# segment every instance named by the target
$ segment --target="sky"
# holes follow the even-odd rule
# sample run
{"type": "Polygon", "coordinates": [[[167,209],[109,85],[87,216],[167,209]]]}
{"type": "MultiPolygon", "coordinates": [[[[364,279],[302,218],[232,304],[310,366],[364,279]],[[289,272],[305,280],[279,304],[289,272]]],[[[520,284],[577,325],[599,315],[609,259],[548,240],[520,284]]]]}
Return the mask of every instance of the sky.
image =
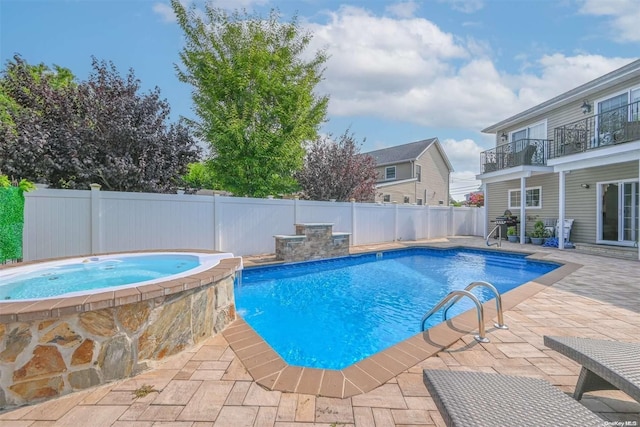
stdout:
{"type": "MultiPolygon", "coordinates": [[[[479,186],[480,153],[495,146],[494,135],[481,134],[481,130],[506,118],[633,61],[640,55],[640,8],[638,0],[411,0],[407,1],[357,0],[213,0],[213,6],[227,9],[244,8],[265,16],[275,7],[286,21],[297,15],[302,27],[313,35],[308,54],[324,48],[330,56],[317,91],[330,97],[327,120],[320,132],[340,136],[348,127],[361,143],[362,152],[438,137],[452,165],[451,194],[457,201],[479,186]]],[[[178,81],[176,73],[184,38],[167,0],[0,0],[0,58],[3,67],[17,53],[30,64],[58,65],[69,68],[81,81],[91,72],[91,57],[113,62],[122,76],[133,69],[145,92],[157,86],[171,106],[171,119],[193,118],[191,87],[178,81]]],[[[195,1],[195,7],[202,7],[200,0],[182,0],[185,5],[195,1]]]]}

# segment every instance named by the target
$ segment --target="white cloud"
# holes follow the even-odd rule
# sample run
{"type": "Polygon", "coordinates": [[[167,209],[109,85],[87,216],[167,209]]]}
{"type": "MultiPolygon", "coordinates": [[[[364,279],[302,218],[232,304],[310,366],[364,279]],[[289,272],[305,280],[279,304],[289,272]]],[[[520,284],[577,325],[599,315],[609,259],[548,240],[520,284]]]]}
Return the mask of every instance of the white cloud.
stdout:
{"type": "Polygon", "coordinates": [[[465,13],[473,13],[483,8],[484,6],[484,0],[438,0],[439,2],[444,3],[449,3],[453,9],[465,13]]]}
{"type": "Polygon", "coordinates": [[[477,189],[481,183],[475,179],[476,171],[478,167],[481,152],[485,150],[475,141],[471,139],[456,140],[448,138],[440,141],[441,142],[449,160],[452,164],[454,171],[451,175],[451,179],[450,192],[454,199],[459,200],[466,194],[477,189]]]}
{"type": "MultiPolygon", "coordinates": [[[[571,56],[556,54],[539,57],[527,57],[527,68],[515,73],[507,73],[498,69],[490,57],[491,49],[485,42],[471,39],[465,40],[443,31],[430,21],[420,18],[392,18],[388,16],[377,16],[361,8],[343,7],[329,14],[326,23],[306,24],[314,36],[309,51],[325,48],[330,57],[326,65],[325,78],[318,90],[330,95],[329,116],[351,117],[366,116],[415,124],[429,128],[462,129],[468,131],[477,131],[615,69],[631,61],[631,58],[609,58],[598,55],[578,54],[571,56]]],[[[478,142],[467,140],[444,144],[445,148],[458,172],[478,173],[480,151],[490,148],[492,138],[481,136],[478,142]]],[[[445,140],[448,135],[433,135],[445,140]]]]}
{"type": "Polygon", "coordinates": [[[176,17],[174,12],[171,6],[165,3],[154,3],[152,8],[153,12],[157,14],[161,17],[163,21],[171,23],[176,22],[176,17]]]}
{"type": "Polygon", "coordinates": [[[638,31],[638,22],[640,22],[640,5],[637,0],[580,0],[581,5],[580,12],[584,14],[590,15],[611,17],[608,23],[610,30],[610,37],[615,40],[622,42],[636,42],[640,41],[640,31],[638,31]]]}
{"type": "Polygon", "coordinates": [[[413,17],[415,13],[419,8],[419,4],[417,2],[409,0],[411,1],[398,2],[388,6],[385,8],[386,12],[399,18],[409,18],[413,17]]]}
{"type": "Polygon", "coordinates": [[[423,126],[468,129],[478,130],[628,63],[631,59],[586,55],[568,56],[557,54],[529,60],[528,69],[518,74],[509,74],[499,71],[486,53],[491,49],[483,41],[461,40],[445,32],[428,20],[420,18],[396,19],[375,15],[363,9],[351,7],[343,7],[331,13],[326,24],[307,24],[314,35],[310,51],[325,47],[330,57],[326,65],[325,78],[318,90],[331,96],[329,108],[330,115],[347,117],[365,115],[409,122],[423,126]]]}
{"type": "MultiPolygon", "coordinates": [[[[468,166],[469,163],[478,163],[479,161],[480,153],[485,150],[479,146],[473,139],[464,139],[459,141],[447,138],[441,141],[443,147],[446,153],[448,158],[456,170],[459,169],[456,165],[463,165],[468,166]]],[[[466,167],[462,169],[469,169],[466,167]]]]}
{"type": "Polygon", "coordinates": [[[630,62],[630,58],[609,58],[598,55],[578,55],[569,57],[559,54],[545,55],[534,64],[538,71],[538,74],[524,74],[510,78],[508,83],[515,88],[519,88],[518,95],[521,101],[530,100],[531,106],[544,101],[565,91],[609,72],[630,62]]]}

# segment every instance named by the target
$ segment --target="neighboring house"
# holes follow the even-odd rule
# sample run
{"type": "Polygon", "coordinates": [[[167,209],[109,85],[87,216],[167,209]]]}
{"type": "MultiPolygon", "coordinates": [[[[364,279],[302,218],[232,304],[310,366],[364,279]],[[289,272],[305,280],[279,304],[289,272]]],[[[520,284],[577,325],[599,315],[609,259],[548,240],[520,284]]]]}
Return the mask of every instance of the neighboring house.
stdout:
{"type": "Polygon", "coordinates": [[[449,205],[449,177],[453,169],[437,137],[424,140],[365,153],[373,157],[376,163],[376,170],[378,175],[375,201],[380,202],[391,202],[424,205],[449,205]]]}
{"type": "Polygon", "coordinates": [[[521,220],[520,237],[523,243],[525,230],[531,230],[536,220],[574,219],[570,240],[575,243],[603,245],[602,249],[614,246],[638,246],[639,230],[640,122],[640,59],[623,67],[486,128],[483,132],[496,134],[496,147],[480,154],[481,173],[476,177],[482,181],[485,197],[487,231],[493,228],[490,221],[508,209],[521,220]]]}

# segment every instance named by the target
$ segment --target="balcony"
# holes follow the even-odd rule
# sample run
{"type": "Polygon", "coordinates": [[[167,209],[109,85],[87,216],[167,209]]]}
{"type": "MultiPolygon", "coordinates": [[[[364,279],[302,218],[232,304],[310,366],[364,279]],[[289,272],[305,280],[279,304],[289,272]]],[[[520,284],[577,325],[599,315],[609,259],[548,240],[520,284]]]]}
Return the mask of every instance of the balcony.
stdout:
{"type": "Polygon", "coordinates": [[[550,159],[597,149],[609,146],[640,140],[640,101],[638,101],[559,127],[554,129],[554,140],[549,142],[548,157],[550,159]]]}
{"type": "Polygon", "coordinates": [[[521,139],[521,140],[498,146],[493,149],[485,151],[481,153],[481,173],[488,173],[523,165],[545,166],[546,162],[546,155],[545,157],[546,147],[553,141],[542,139],[521,139]]]}

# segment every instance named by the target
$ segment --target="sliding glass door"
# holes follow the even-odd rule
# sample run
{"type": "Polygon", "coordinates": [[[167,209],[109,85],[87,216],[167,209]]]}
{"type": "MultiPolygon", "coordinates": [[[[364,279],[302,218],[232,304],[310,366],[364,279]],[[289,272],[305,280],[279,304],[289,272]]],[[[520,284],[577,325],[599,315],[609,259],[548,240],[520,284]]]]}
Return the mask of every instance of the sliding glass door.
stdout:
{"type": "Polygon", "coordinates": [[[639,216],[640,206],[639,185],[638,181],[633,181],[622,181],[599,183],[598,188],[598,216],[599,220],[598,225],[598,243],[612,244],[629,246],[634,244],[638,241],[640,224],[639,216]]]}

